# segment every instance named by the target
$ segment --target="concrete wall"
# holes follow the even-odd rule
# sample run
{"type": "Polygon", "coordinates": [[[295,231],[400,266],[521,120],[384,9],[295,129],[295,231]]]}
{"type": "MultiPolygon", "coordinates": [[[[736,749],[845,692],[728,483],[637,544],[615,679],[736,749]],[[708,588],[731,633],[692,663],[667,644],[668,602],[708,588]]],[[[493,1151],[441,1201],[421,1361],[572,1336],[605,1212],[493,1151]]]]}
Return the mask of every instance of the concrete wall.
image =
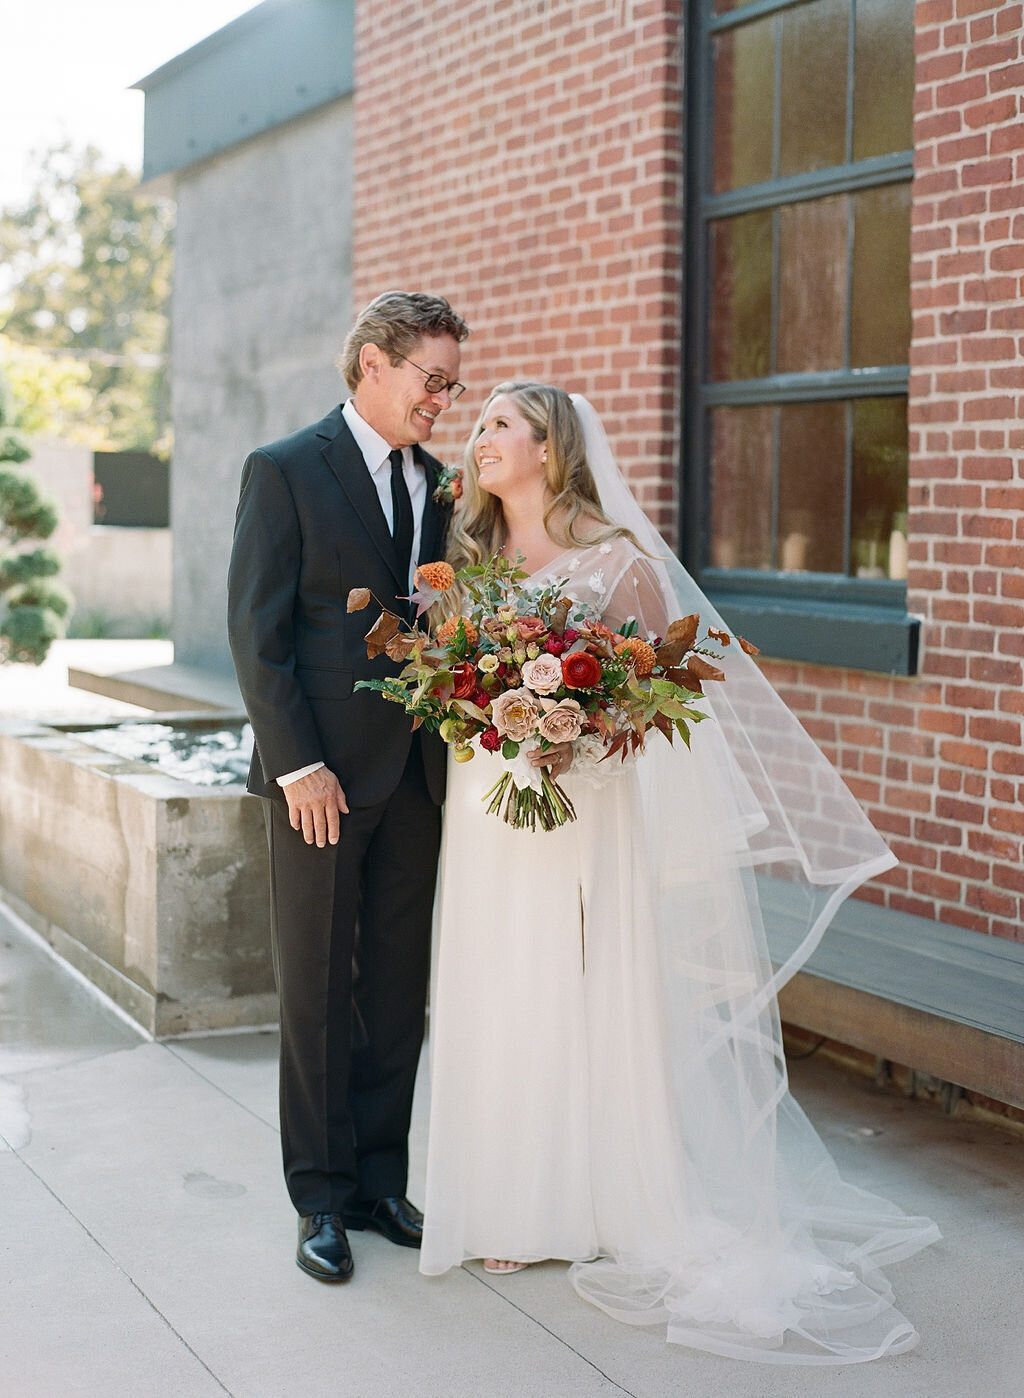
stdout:
{"type": "Polygon", "coordinates": [[[171,533],[170,529],[94,526],[93,521],[93,454],[90,448],[36,440],[32,444],[33,457],[24,466],[58,502],[62,520],[50,542],[63,559],[63,572],[58,580],[74,594],[75,604],[71,619],[72,631],[101,619],[110,634],[128,636],[149,633],[156,622],[166,626],[171,614],[171,533]]]}
{"type": "Polygon", "coordinates": [[[0,719],[0,894],[53,948],[150,1032],[160,1037],[192,1030],[270,1023],[276,1016],[268,923],[266,843],[260,806],[239,787],[202,788],[168,776],[153,767],[90,748],[71,733],[32,724],[30,720],[0,719]]]}
{"type": "Polygon", "coordinates": [[[351,319],[351,156],[353,131],[351,98],[344,98],[177,175],[178,216],[173,310],[172,388],[175,431],[175,458],[171,513],[175,540],[173,634],[177,662],[229,670],[225,616],[225,582],[241,465],[248,451],[323,415],[341,399],[342,387],[333,363],[351,319]]]}

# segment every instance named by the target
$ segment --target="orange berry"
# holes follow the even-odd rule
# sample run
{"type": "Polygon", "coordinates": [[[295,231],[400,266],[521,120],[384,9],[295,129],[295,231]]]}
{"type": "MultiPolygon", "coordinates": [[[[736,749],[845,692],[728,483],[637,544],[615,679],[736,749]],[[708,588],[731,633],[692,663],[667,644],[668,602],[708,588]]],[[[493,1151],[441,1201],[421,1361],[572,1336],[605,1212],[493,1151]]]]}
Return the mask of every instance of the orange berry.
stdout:
{"type": "Polygon", "coordinates": [[[416,571],[415,578],[418,585],[425,584],[437,592],[447,592],[455,583],[455,572],[449,563],[440,561],[421,564],[416,571]]]}

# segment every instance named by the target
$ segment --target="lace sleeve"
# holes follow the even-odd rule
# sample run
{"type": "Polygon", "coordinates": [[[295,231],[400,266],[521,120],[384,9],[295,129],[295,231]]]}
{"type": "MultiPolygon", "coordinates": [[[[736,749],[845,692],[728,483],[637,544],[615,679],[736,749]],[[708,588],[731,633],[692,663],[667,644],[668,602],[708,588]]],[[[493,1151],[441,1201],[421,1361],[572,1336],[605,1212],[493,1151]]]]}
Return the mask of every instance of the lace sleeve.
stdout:
{"type": "Polygon", "coordinates": [[[608,590],[603,609],[603,619],[606,625],[616,630],[631,619],[635,619],[639,635],[645,639],[655,636],[664,636],[671,619],[668,614],[664,592],[657,570],[652,561],[631,546],[630,553],[613,586],[608,590]]]}

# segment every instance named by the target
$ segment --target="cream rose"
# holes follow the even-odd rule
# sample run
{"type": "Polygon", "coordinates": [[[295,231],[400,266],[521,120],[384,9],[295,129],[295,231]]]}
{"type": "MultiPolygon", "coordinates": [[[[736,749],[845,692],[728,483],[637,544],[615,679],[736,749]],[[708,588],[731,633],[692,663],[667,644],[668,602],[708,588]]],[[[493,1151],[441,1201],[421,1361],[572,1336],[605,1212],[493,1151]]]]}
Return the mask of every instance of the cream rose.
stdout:
{"type": "Polygon", "coordinates": [[[560,658],[546,652],[529,661],[522,668],[523,683],[536,693],[546,695],[551,694],[562,685],[562,674],[560,658]]]}
{"type": "Polygon", "coordinates": [[[574,741],[580,735],[582,724],[582,711],[576,700],[565,699],[543,714],[538,725],[539,734],[552,744],[574,741]]]}
{"type": "Polygon", "coordinates": [[[539,713],[532,694],[527,689],[516,689],[507,691],[492,701],[491,706],[492,723],[500,735],[504,736],[515,742],[521,742],[537,731],[539,713]]]}

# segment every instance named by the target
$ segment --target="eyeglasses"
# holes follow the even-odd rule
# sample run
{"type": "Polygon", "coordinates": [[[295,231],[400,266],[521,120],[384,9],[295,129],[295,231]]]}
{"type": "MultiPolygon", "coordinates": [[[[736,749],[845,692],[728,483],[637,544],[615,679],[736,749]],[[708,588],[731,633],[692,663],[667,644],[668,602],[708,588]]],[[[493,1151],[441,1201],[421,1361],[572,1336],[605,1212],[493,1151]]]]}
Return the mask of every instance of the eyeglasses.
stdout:
{"type": "Polygon", "coordinates": [[[425,375],[425,388],[429,394],[440,394],[447,390],[452,401],[456,400],[465,390],[465,385],[457,381],[449,381],[443,375],[427,371],[403,355],[398,353],[397,357],[410,364],[425,375]]]}

